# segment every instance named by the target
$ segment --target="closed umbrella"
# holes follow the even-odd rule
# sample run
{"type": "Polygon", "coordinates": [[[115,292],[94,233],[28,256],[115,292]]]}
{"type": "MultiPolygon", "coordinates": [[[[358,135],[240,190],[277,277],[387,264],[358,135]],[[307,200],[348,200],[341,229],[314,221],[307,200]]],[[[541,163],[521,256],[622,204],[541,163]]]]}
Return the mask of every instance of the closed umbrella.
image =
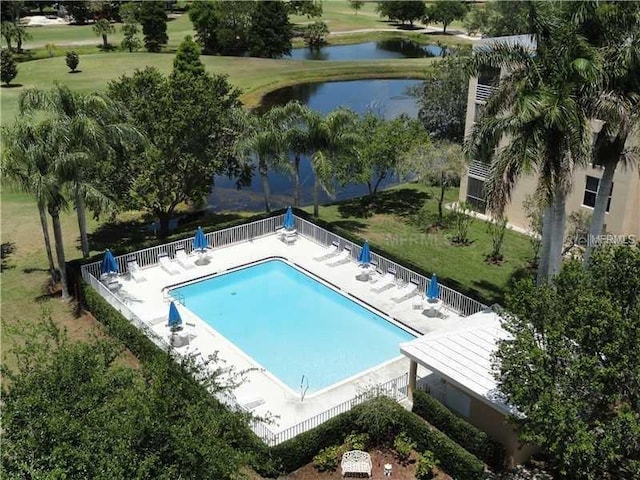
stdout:
{"type": "Polygon", "coordinates": [[[105,254],[101,263],[101,269],[102,273],[107,275],[118,274],[119,272],[118,264],[115,258],[109,249],[106,249],[105,254]]]}
{"type": "Polygon", "coordinates": [[[170,305],[169,312],[168,325],[172,331],[181,330],[182,321],[181,317],[173,300],[170,305]]]}
{"type": "Polygon", "coordinates": [[[363,267],[368,268],[371,262],[371,255],[370,248],[368,242],[369,241],[365,241],[363,245],[358,259],[358,263],[363,267]]]}
{"type": "Polygon", "coordinates": [[[294,217],[293,215],[291,206],[289,206],[286,211],[283,223],[283,228],[287,230],[293,230],[295,226],[294,217]]]}
{"type": "Polygon", "coordinates": [[[431,301],[435,301],[439,299],[439,289],[438,280],[436,274],[434,273],[431,278],[427,291],[427,300],[431,301]]]}

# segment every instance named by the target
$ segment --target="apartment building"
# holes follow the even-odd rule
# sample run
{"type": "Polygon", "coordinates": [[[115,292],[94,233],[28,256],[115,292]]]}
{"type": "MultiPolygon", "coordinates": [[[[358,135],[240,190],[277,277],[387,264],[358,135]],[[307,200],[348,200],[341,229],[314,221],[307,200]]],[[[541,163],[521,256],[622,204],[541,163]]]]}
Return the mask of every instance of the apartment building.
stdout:
{"type": "MultiPolygon", "coordinates": [[[[619,166],[615,173],[613,184],[610,194],[605,223],[605,232],[617,235],[632,235],[640,240],[640,172],[638,168],[626,168],[619,166]]],[[[573,181],[573,188],[567,199],[567,214],[577,211],[592,212],[602,173],[602,168],[588,166],[576,168],[573,181]]],[[[488,165],[473,159],[461,181],[459,200],[470,204],[480,213],[487,214],[484,191],[484,182],[488,175],[488,165]]],[[[484,74],[470,79],[465,128],[465,135],[470,135],[474,122],[478,119],[483,107],[499,80],[499,72],[484,74]]],[[[535,192],[537,179],[535,174],[529,174],[519,180],[513,192],[511,202],[504,211],[511,225],[525,229],[529,227],[523,204],[527,196],[535,192]]],[[[499,41],[519,44],[535,49],[530,36],[526,35],[482,39],[473,48],[499,41]]]]}

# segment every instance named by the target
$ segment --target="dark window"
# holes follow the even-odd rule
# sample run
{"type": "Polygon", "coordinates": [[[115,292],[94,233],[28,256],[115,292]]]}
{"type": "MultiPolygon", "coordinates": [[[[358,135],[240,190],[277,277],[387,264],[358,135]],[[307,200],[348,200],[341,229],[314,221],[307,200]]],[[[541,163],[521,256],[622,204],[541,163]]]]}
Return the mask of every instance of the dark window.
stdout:
{"type": "Polygon", "coordinates": [[[480,70],[478,77],[478,83],[484,85],[493,86],[497,86],[499,82],[500,70],[496,68],[485,67],[480,70]]]}
{"type": "Polygon", "coordinates": [[[476,122],[480,119],[484,105],[483,104],[475,103],[474,106],[475,107],[474,114],[474,122],[476,122]]]}
{"type": "MultiPolygon", "coordinates": [[[[586,183],[584,195],[583,200],[583,206],[587,206],[593,208],[595,207],[596,198],[599,187],[600,182],[599,178],[587,175],[586,178],[586,183]]],[[[607,203],[606,212],[609,212],[613,188],[613,183],[612,183],[607,203]]]]}
{"type": "Polygon", "coordinates": [[[481,213],[486,213],[486,200],[484,192],[484,182],[476,178],[468,177],[467,191],[466,200],[473,208],[481,213]]]}

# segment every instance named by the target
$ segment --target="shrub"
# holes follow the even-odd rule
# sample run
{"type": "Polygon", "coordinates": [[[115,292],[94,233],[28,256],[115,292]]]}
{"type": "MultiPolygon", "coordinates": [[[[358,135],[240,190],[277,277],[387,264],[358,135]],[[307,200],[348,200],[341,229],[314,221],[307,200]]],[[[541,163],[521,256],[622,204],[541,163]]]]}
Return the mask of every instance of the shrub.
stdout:
{"type": "Polygon", "coordinates": [[[402,462],[406,462],[409,458],[412,452],[416,448],[416,443],[409,438],[405,432],[401,432],[395,439],[393,445],[398,457],[402,462]]]}
{"type": "Polygon", "coordinates": [[[473,222],[474,219],[470,205],[463,203],[454,205],[452,214],[454,231],[454,235],[452,238],[452,242],[457,245],[464,246],[468,245],[472,243],[468,236],[469,227],[473,222]]]}
{"type": "Polygon", "coordinates": [[[358,431],[368,433],[373,443],[377,445],[390,445],[396,434],[402,430],[402,425],[399,417],[397,413],[397,403],[383,397],[382,397],[363,403],[353,410],[355,417],[354,421],[358,431]]]}
{"type": "Polygon", "coordinates": [[[71,51],[66,53],[65,61],[71,72],[76,72],[76,70],[79,64],[79,58],[78,54],[74,51],[71,51]]]}
{"type": "Polygon", "coordinates": [[[356,433],[354,432],[346,437],[344,443],[346,450],[366,450],[370,442],[370,436],[366,433],[356,433]]]}
{"type": "Polygon", "coordinates": [[[321,472],[328,471],[335,471],[338,465],[338,458],[340,454],[340,447],[336,446],[331,446],[322,449],[313,459],[314,466],[317,470],[321,472]]]}
{"type": "Polygon", "coordinates": [[[0,81],[6,85],[9,85],[14,78],[16,77],[18,72],[17,65],[12,53],[8,49],[4,49],[0,51],[0,81]]]}
{"type": "Polygon", "coordinates": [[[504,449],[496,442],[490,439],[487,434],[467,422],[453,413],[442,404],[426,393],[421,391],[415,391],[413,399],[413,407],[412,411],[446,434],[450,438],[458,443],[468,451],[495,468],[501,468],[504,460],[504,449]]]}
{"type": "Polygon", "coordinates": [[[416,464],[415,476],[417,480],[428,480],[433,479],[435,475],[434,468],[438,463],[432,451],[426,451],[421,454],[419,454],[417,459],[416,464]]]}

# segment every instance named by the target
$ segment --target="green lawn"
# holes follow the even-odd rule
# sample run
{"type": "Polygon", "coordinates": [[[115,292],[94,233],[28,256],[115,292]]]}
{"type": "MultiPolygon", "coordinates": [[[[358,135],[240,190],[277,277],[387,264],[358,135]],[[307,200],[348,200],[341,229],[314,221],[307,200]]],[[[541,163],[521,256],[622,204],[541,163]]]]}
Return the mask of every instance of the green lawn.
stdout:
{"type": "MultiPolygon", "coordinates": [[[[243,90],[243,102],[250,106],[256,105],[264,93],[279,87],[307,81],[319,81],[328,79],[385,78],[421,78],[425,64],[435,59],[414,59],[336,62],[277,60],[237,57],[203,56],[202,61],[210,72],[228,75],[231,83],[243,90]]],[[[19,72],[14,82],[18,85],[10,88],[2,88],[1,102],[2,124],[8,124],[16,114],[18,97],[25,88],[34,87],[44,89],[49,88],[57,81],[65,84],[74,89],[85,91],[104,89],[109,81],[147,66],[155,66],[167,74],[172,67],[173,55],[142,53],[119,53],[85,55],[80,57],[79,73],[70,74],[63,58],[58,57],[21,63],[18,67],[19,72]]]]}
{"type": "MultiPolygon", "coordinates": [[[[499,265],[486,263],[485,256],[491,251],[491,239],[485,222],[475,219],[470,229],[471,246],[454,246],[449,239],[452,235],[452,229],[438,230],[427,232],[424,226],[419,226],[415,218],[423,203],[435,217],[437,211],[436,192],[426,187],[411,184],[399,186],[382,192],[372,206],[366,198],[351,200],[320,208],[320,219],[370,242],[373,250],[378,247],[403,260],[407,266],[414,265],[423,271],[436,273],[445,285],[471,295],[488,304],[503,301],[503,296],[514,276],[523,274],[527,266],[527,258],[532,254],[528,237],[513,231],[507,231],[503,247],[504,262],[499,265]]],[[[457,201],[458,189],[450,189],[446,195],[446,202],[457,201]]],[[[313,208],[304,208],[309,212],[313,208]]]]}

